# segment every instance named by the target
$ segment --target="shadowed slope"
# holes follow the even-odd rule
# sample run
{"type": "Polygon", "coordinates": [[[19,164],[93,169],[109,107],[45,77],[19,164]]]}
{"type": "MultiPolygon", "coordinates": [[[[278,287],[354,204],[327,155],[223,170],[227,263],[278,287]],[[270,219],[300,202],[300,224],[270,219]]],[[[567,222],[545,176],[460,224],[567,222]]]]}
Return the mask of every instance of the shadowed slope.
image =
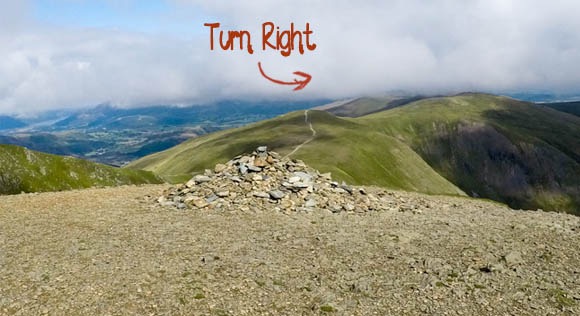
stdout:
{"type": "Polygon", "coordinates": [[[551,109],[507,98],[478,94],[467,94],[461,96],[427,99],[400,108],[371,115],[362,118],[365,124],[374,126],[378,130],[401,139],[423,157],[435,170],[472,196],[485,197],[506,203],[515,208],[540,208],[570,212],[579,214],[580,194],[580,119],[551,109]]]}

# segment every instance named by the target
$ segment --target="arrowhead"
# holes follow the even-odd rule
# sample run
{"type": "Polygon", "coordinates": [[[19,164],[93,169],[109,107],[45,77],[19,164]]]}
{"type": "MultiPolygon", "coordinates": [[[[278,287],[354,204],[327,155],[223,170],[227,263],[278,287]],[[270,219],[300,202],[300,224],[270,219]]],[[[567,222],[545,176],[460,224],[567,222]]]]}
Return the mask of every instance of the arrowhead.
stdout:
{"type": "Polygon", "coordinates": [[[303,77],[304,79],[300,81],[296,79],[293,81],[298,84],[297,87],[292,90],[296,91],[300,90],[304,88],[308,85],[312,78],[312,76],[306,73],[298,71],[297,71],[292,74],[303,77]]]}
{"type": "Polygon", "coordinates": [[[286,85],[298,85],[292,90],[296,91],[300,90],[306,87],[311,80],[312,76],[306,73],[298,71],[297,71],[292,74],[305,78],[302,80],[294,79],[294,81],[292,81],[288,82],[275,79],[270,77],[266,74],[262,68],[261,63],[262,62],[258,62],[258,67],[261,74],[264,78],[277,84],[286,85]]]}

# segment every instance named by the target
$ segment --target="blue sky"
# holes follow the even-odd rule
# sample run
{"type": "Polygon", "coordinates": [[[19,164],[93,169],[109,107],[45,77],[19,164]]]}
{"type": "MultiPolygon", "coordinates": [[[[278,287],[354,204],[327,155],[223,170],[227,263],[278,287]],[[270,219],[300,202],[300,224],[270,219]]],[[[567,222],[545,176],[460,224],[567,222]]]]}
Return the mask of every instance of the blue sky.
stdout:
{"type": "Polygon", "coordinates": [[[178,5],[160,0],[122,0],[118,1],[106,0],[34,0],[32,4],[33,10],[33,16],[37,21],[58,26],[77,28],[98,28],[117,29],[134,32],[155,33],[165,33],[179,36],[183,35],[188,36],[200,30],[199,26],[205,19],[200,9],[188,8],[187,14],[183,14],[178,5]]]}
{"type": "Polygon", "coordinates": [[[450,0],[237,0],[0,0],[0,113],[31,112],[50,109],[81,107],[104,103],[127,107],[161,104],[190,104],[220,99],[247,98],[346,98],[400,91],[428,94],[443,94],[467,91],[484,91],[502,94],[525,91],[541,91],[562,95],[578,93],[580,85],[580,2],[576,0],[450,0]],[[261,49],[261,24],[269,20],[286,30],[292,22],[298,28],[310,24],[317,50],[284,58],[277,51],[261,49]],[[223,30],[251,30],[255,52],[209,50],[209,29],[202,25],[208,22],[220,22],[223,30]],[[261,76],[257,66],[260,61],[271,77],[291,81],[294,70],[312,74],[312,83],[298,93],[284,87],[273,85],[261,76]]]}

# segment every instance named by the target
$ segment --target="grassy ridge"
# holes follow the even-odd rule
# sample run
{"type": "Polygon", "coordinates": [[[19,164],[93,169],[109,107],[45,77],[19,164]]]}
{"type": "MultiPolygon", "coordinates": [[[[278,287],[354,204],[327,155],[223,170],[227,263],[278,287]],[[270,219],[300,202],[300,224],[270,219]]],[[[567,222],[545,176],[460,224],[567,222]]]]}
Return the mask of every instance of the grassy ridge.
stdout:
{"type": "MultiPolygon", "coordinates": [[[[492,199],[517,208],[563,211],[580,214],[580,118],[548,108],[507,98],[481,94],[465,94],[457,96],[425,99],[357,118],[339,118],[322,111],[309,111],[310,120],[317,132],[317,136],[293,155],[320,170],[332,172],[334,178],[356,184],[376,185],[392,188],[436,194],[465,194],[492,199]]],[[[217,162],[224,162],[236,155],[253,150],[256,146],[264,144],[283,154],[291,152],[296,146],[309,139],[312,135],[301,111],[245,127],[221,132],[194,139],[161,153],[146,157],[131,164],[130,168],[141,168],[155,172],[172,181],[184,181],[194,173],[210,168],[217,162]]]]}
{"type": "MultiPolygon", "coordinates": [[[[320,111],[309,111],[309,118],[317,132],[315,139],[301,148],[291,157],[303,160],[313,167],[323,172],[332,172],[333,178],[355,184],[378,185],[391,188],[418,191],[436,194],[464,194],[458,188],[435,172],[415,153],[407,145],[388,135],[377,133],[354,121],[338,118],[328,113],[320,111]]],[[[199,172],[207,168],[212,168],[217,162],[224,162],[241,153],[250,152],[260,145],[267,145],[270,149],[285,155],[289,153],[297,146],[313,136],[305,121],[304,111],[287,114],[274,119],[254,124],[246,127],[220,132],[190,140],[169,150],[146,157],[130,164],[129,168],[143,169],[155,172],[171,182],[181,182],[190,178],[192,173],[199,172]]]]}
{"type": "Polygon", "coordinates": [[[116,168],[70,157],[64,157],[32,151],[22,147],[11,145],[0,145],[0,194],[14,194],[22,192],[34,192],[57,191],[72,189],[86,188],[96,186],[111,186],[127,184],[160,183],[160,179],[150,172],[116,168]]]}

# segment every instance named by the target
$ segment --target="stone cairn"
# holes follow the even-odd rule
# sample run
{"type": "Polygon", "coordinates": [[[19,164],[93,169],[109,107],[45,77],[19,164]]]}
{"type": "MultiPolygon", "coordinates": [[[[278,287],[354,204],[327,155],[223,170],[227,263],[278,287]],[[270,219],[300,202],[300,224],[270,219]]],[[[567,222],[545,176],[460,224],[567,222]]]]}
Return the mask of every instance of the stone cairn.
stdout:
{"type": "Polygon", "coordinates": [[[332,181],[330,173],[322,174],[306,165],[303,161],[286,158],[282,158],[278,153],[268,151],[266,146],[261,146],[249,155],[239,155],[225,164],[217,164],[213,170],[205,170],[204,174],[194,176],[191,180],[184,184],[169,189],[157,200],[161,205],[180,209],[209,210],[235,210],[248,211],[253,208],[260,207],[278,211],[309,211],[316,208],[327,210],[334,213],[343,212],[362,212],[383,210],[388,209],[389,202],[388,193],[381,191],[375,195],[367,192],[364,188],[358,188],[332,181]]]}

